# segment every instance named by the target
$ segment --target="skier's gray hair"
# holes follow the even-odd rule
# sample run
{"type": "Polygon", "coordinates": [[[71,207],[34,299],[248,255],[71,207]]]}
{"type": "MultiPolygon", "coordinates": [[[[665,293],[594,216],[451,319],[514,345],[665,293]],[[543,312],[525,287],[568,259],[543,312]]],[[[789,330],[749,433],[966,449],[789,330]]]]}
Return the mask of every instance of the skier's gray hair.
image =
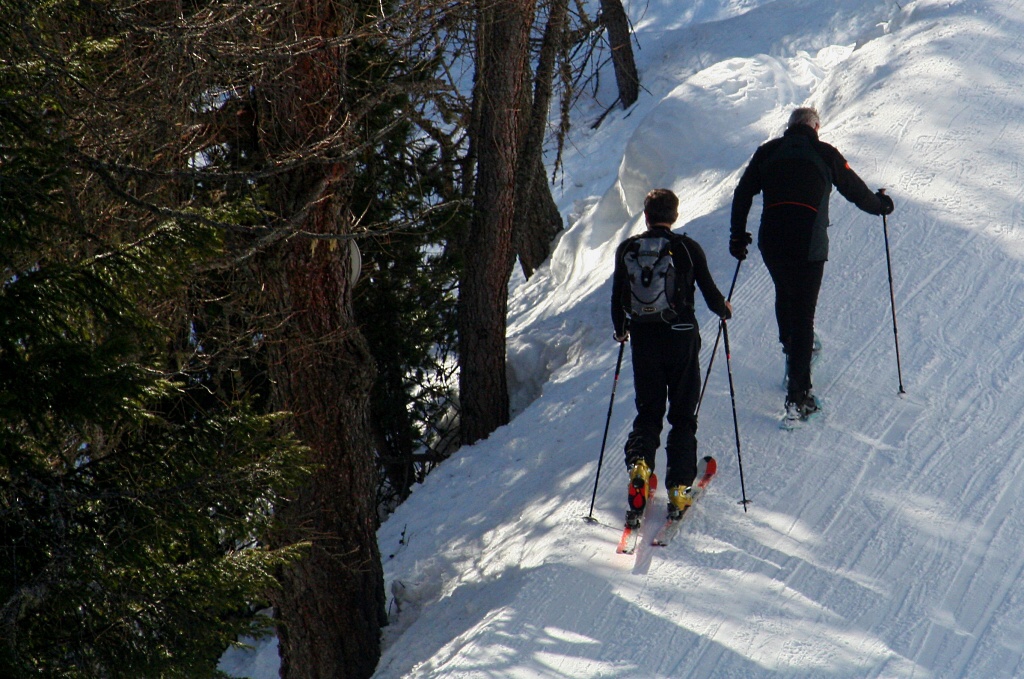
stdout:
{"type": "Polygon", "coordinates": [[[792,127],[796,125],[806,125],[813,128],[821,124],[818,112],[815,108],[807,107],[794,109],[788,121],[788,127],[792,127]]]}

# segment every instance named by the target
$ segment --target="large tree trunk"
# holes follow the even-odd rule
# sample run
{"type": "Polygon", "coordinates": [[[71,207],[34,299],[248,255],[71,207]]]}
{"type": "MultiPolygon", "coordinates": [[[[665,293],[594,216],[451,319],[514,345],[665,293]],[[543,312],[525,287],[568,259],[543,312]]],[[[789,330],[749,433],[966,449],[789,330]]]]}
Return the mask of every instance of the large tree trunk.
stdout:
{"type": "MultiPolygon", "coordinates": [[[[344,260],[324,245],[312,252],[308,241],[298,241],[281,249],[281,266],[269,280],[277,307],[290,315],[275,341],[271,375],[280,407],[295,413],[294,429],[302,441],[311,447],[316,468],[311,481],[281,515],[286,527],[280,536],[288,543],[309,539],[312,547],[307,557],[281,574],[281,590],[273,595],[277,616],[283,623],[279,632],[283,679],[357,679],[371,676],[379,659],[379,631],[386,622],[381,562],[376,540],[376,485],[369,417],[369,393],[373,383],[372,359],[351,317],[344,260]]],[[[334,222],[326,206],[308,224],[334,222]]]]}
{"type": "Polygon", "coordinates": [[[477,167],[472,228],[463,248],[464,266],[459,295],[459,317],[461,436],[463,444],[474,443],[509,421],[509,401],[506,372],[506,339],[507,285],[514,261],[513,239],[516,204],[516,175],[526,127],[527,112],[522,105],[528,98],[529,62],[529,37],[534,14],[534,0],[479,0],[477,71],[474,95],[480,110],[474,133],[477,167]]]}
{"type": "Polygon", "coordinates": [[[353,320],[348,248],[316,236],[337,236],[352,230],[345,206],[353,170],[345,163],[318,158],[307,164],[300,163],[321,140],[332,139],[335,145],[345,146],[345,48],[329,39],[346,34],[354,10],[331,0],[293,0],[282,5],[282,43],[301,45],[288,65],[256,87],[263,100],[261,140],[277,158],[293,154],[299,164],[268,187],[277,215],[308,235],[290,238],[265,257],[263,275],[271,305],[280,315],[280,324],[268,337],[272,358],[269,370],[277,407],[294,413],[293,430],[311,450],[315,468],[311,482],[279,515],[283,525],[277,538],[285,542],[310,541],[309,556],[280,574],[281,589],[272,596],[280,627],[281,676],[285,679],[364,679],[373,673],[379,657],[380,628],[386,623],[382,568],[377,543],[376,484],[369,411],[374,369],[365,341],[353,320]]]}
{"type": "Polygon", "coordinates": [[[620,99],[623,108],[627,108],[637,101],[639,92],[639,77],[632,49],[630,25],[621,0],[601,0],[602,21],[607,31],[612,54],[612,61],[620,99]]]}

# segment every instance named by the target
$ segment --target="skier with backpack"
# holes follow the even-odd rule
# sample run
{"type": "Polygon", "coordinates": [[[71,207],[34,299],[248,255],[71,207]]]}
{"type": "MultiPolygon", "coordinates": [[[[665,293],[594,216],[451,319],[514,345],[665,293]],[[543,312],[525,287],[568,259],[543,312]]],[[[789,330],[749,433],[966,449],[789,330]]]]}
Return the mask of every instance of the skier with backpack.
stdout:
{"type": "Polygon", "coordinates": [[[731,215],[730,253],[739,261],[745,259],[752,236],[746,229],[746,222],[755,194],[763,193],[763,205],[757,245],[775,286],[775,311],[780,339],[787,364],[784,427],[789,428],[819,411],[821,405],[812,392],[811,361],[815,349],[814,320],[817,301],[828,253],[829,200],[832,186],[836,186],[842,196],[870,215],[889,215],[893,210],[893,201],[881,190],[873,193],[836,148],[819,140],[820,118],[814,108],[797,108],[792,112],[784,135],[764,143],[755,151],[734,192],[731,215]]]}
{"type": "Polygon", "coordinates": [[[669,189],[653,189],[645,197],[644,212],[647,230],[622,242],[616,250],[612,290],[611,311],[615,342],[630,341],[637,414],[625,445],[625,460],[629,475],[627,526],[638,526],[645,507],[666,410],[670,429],[665,446],[667,458],[666,483],[669,495],[669,515],[678,515],[693,502],[692,485],[697,472],[696,407],[700,393],[699,351],[701,343],[694,305],[695,283],[709,308],[723,319],[731,318],[732,308],[717,287],[708,268],[706,257],[700,245],[687,235],[673,233],[670,226],[678,219],[678,197],[669,189]]]}

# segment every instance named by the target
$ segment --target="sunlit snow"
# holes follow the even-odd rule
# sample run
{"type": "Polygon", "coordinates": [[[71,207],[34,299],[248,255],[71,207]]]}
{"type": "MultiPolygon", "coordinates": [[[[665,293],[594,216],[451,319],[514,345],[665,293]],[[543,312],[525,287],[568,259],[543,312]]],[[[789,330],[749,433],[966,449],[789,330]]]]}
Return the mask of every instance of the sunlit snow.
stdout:
{"type": "MultiPolygon", "coordinates": [[[[512,423],[443,464],[379,530],[391,620],[376,679],[884,677],[1024,677],[1024,208],[1024,0],[652,0],[626,4],[635,28],[643,92],[633,109],[613,111],[596,131],[589,128],[616,96],[610,87],[580,112],[555,194],[568,225],[549,263],[527,282],[518,273],[511,284],[508,356],[516,415],[512,423]],[[634,557],[614,554],[627,496],[622,447],[634,413],[628,351],[618,386],[594,512],[599,524],[586,523],[617,360],[608,309],[613,248],[641,226],[642,196],[657,185],[674,189],[683,200],[678,228],[700,241],[723,293],[737,269],[727,250],[729,206],[737,179],[756,146],[781,132],[791,107],[814,105],[822,114],[821,138],[837,146],[871,188],[886,187],[897,207],[888,222],[905,397],[899,395],[882,219],[862,213],[833,192],[831,243],[816,323],[825,348],[814,378],[826,414],[802,431],[780,432],[783,363],[774,325],[772,284],[756,251],[739,269],[729,330],[740,442],[735,439],[724,352],[719,348],[700,415],[700,453],[717,457],[720,472],[688,519],[680,538],[666,549],[644,545],[634,557]],[[749,510],[741,508],[740,452],[749,510]]],[[[241,677],[277,677],[276,654],[261,646],[262,654],[228,654],[223,663],[241,677]]],[[[698,296],[706,369],[718,326],[698,296]]],[[[760,206],[756,201],[748,227],[755,233],[760,206]]],[[[664,517],[662,490],[653,517],[664,517]]]]}

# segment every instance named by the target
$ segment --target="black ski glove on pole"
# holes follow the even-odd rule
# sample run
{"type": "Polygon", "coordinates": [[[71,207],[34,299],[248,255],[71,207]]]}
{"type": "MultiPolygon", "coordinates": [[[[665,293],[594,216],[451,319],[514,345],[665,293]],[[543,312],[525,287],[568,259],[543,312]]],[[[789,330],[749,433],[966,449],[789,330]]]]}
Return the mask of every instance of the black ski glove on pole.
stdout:
{"type": "Polygon", "coordinates": [[[883,189],[880,189],[875,195],[879,199],[881,206],[880,211],[880,215],[890,215],[894,210],[894,204],[891,198],[885,193],[883,189]]]}
{"type": "Polygon", "coordinates": [[[752,243],[752,237],[749,232],[745,232],[741,235],[731,237],[729,243],[729,251],[732,256],[741,262],[746,258],[748,253],[747,246],[752,243]]]}

